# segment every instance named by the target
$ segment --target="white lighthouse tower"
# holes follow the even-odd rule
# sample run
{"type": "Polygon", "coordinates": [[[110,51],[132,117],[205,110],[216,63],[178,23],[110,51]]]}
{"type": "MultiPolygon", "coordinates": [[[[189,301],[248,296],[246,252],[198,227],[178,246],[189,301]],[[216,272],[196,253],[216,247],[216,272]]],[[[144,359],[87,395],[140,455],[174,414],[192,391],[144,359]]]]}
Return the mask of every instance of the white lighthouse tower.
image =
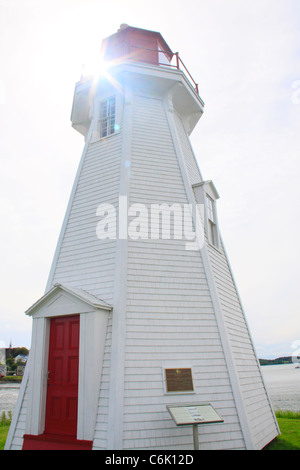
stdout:
{"type": "Polygon", "coordinates": [[[202,114],[204,105],[198,93],[198,88],[177,53],[173,53],[160,33],[122,25],[118,32],[103,41],[102,52],[108,69],[96,79],[84,77],[76,84],[71,118],[73,127],[85,137],[85,145],[57,246],[45,294],[25,312],[33,318],[32,343],[29,359],[6,444],[7,449],[138,449],[177,450],[192,449],[196,442],[199,449],[261,449],[279,433],[222,240],[217,217],[217,191],[212,181],[203,180],[188,138],[202,114]],[[214,413],[220,420],[207,418],[205,412],[214,413]],[[179,421],[184,411],[187,421],[179,421]]]}

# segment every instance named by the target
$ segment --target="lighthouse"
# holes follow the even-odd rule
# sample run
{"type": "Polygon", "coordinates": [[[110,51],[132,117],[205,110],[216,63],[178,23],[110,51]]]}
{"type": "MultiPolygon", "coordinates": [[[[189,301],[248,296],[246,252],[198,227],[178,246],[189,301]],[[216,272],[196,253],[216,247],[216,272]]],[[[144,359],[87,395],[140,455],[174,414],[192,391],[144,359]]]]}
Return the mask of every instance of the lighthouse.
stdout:
{"type": "Polygon", "coordinates": [[[116,33],[103,40],[101,54],[105,67],[99,76],[83,76],[75,86],[71,118],[73,128],[83,136],[84,147],[54,256],[45,292],[26,312],[33,320],[31,350],[6,444],[6,449],[159,450],[184,450],[261,449],[280,434],[264,382],[239,295],[222,239],[217,210],[219,195],[213,181],[202,178],[189,138],[205,109],[197,84],[178,53],[174,53],[160,33],[122,24],[116,33]]]}

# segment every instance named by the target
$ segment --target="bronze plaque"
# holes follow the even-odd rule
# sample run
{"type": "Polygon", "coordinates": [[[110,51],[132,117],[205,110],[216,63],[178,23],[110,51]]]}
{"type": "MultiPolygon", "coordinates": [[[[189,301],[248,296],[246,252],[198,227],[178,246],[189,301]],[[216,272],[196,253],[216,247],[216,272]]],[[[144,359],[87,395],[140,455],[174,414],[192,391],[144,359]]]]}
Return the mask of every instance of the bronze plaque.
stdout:
{"type": "Polygon", "coordinates": [[[193,384],[192,376],[192,372],[191,368],[176,368],[172,369],[165,369],[166,385],[166,392],[177,392],[194,391],[193,384]]]}

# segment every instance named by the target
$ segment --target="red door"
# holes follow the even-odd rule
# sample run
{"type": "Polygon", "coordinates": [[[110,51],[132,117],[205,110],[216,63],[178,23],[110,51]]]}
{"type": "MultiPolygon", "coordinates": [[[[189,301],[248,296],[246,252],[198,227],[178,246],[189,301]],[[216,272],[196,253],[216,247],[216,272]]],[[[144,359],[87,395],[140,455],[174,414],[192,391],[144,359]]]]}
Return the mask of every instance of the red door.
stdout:
{"type": "Polygon", "coordinates": [[[45,433],[76,437],[77,433],[77,416],[78,394],[78,375],[79,353],[79,315],[74,315],[70,316],[51,318],[50,330],[48,372],[48,378],[46,408],[45,433]]]}

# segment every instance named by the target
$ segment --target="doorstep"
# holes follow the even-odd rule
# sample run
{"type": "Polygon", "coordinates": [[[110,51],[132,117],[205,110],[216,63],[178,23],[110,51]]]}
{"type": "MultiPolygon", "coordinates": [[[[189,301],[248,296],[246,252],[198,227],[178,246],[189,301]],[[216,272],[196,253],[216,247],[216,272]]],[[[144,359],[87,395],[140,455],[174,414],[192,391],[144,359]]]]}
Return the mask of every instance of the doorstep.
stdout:
{"type": "Polygon", "coordinates": [[[42,433],[44,434],[36,435],[26,434],[23,436],[24,440],[22,450],[92,450],[93,441],[85,440],[78,440],[74,437],[65,436],[61,435],[42,433]]]}

